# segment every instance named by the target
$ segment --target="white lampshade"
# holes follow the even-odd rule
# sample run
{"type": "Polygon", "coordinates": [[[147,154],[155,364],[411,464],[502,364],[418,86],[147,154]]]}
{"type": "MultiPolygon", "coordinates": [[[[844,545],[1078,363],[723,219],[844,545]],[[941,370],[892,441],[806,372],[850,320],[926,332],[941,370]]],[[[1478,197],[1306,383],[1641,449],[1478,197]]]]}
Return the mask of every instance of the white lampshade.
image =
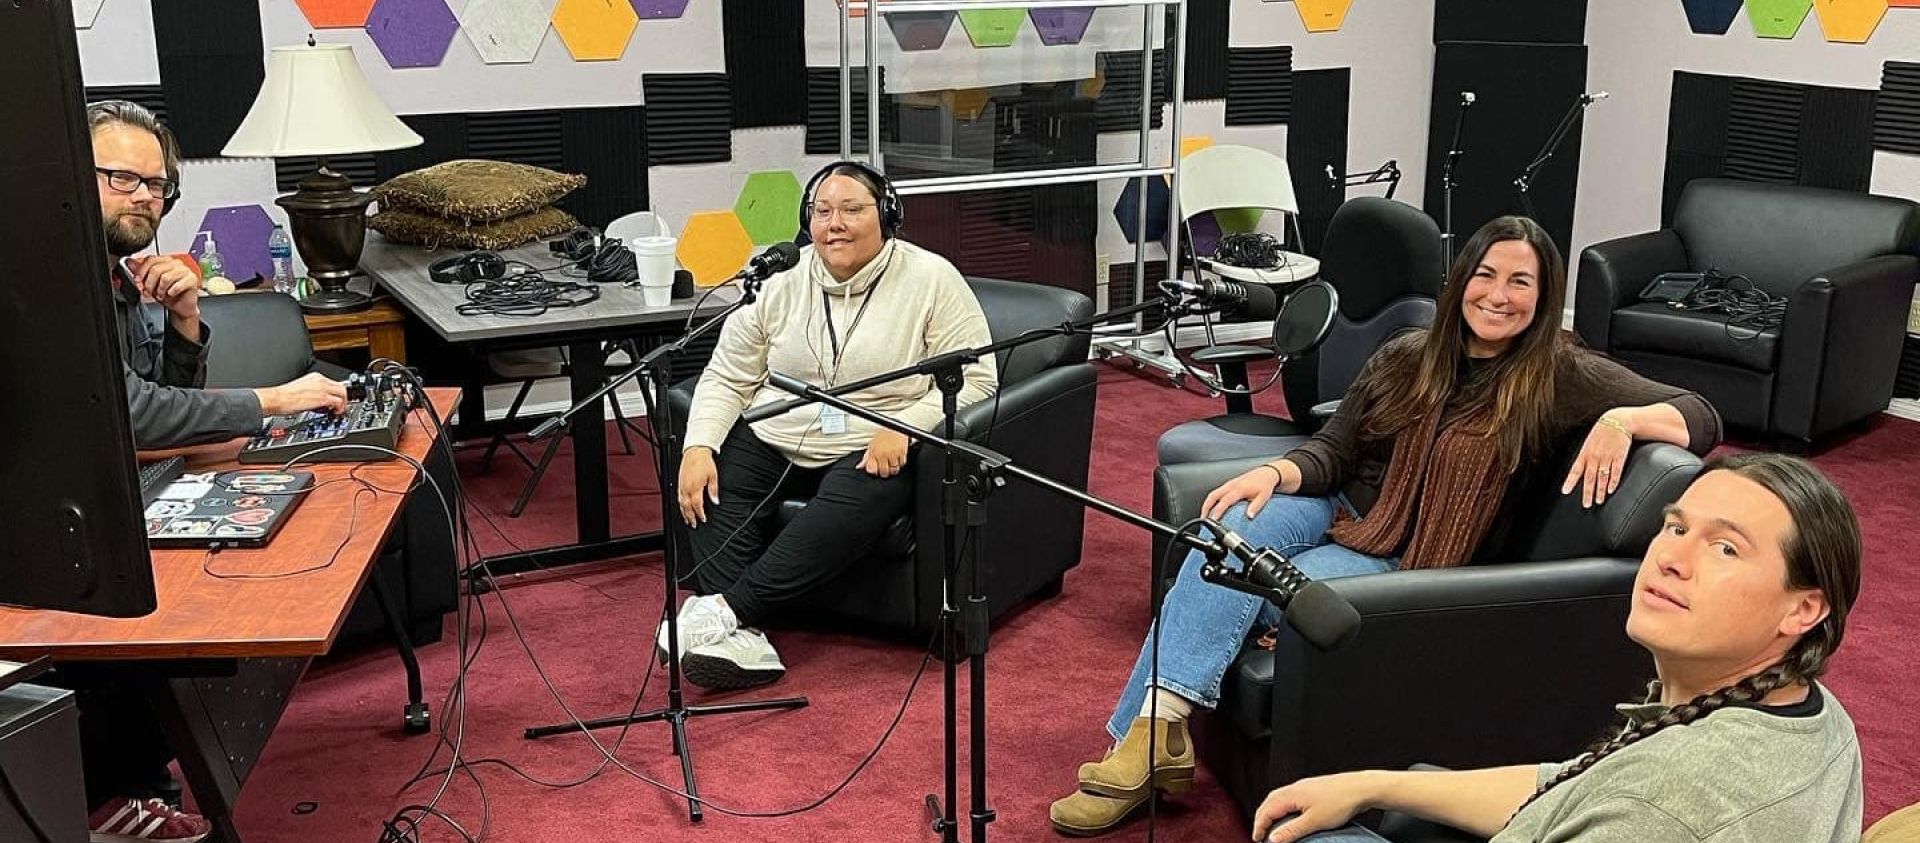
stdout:
{"type": "Polygon", "coordinates": [[[274,47],[270,52],[263,83],[251,109],[221,153],[230,157],[318,156],[371,152],[418,146],[423,139],[399,120],[367,83],[349,45],[345,43],[274,47]]]}

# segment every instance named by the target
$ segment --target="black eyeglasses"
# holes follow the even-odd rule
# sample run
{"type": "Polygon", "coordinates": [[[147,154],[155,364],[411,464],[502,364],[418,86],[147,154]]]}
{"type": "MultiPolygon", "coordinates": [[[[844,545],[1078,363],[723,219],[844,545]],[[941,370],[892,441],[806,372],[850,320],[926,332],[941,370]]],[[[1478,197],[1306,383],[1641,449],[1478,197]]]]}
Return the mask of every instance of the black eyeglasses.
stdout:
{"type": "Polygon", "coordinates": [[[120,193],[133,194],[143,183],[151,195],[164,200],[175,199],[179,194],[178,183],[165,178],[147,178],[135,172],[95,167],[96,172],[106,177],[109,186],[120,193]]]}

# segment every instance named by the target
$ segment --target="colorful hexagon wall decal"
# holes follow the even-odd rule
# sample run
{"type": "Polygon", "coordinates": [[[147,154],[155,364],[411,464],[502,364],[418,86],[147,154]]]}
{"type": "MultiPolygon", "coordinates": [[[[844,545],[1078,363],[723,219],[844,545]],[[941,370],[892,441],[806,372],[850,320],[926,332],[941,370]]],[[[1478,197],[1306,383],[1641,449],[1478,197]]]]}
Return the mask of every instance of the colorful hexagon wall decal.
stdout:
{"type": "Polygon", "coordinates": [[[984,9],[957,12],[962,24],[975,47],[1002,47],[1011,45],[1016,38],[1022,25],[1027,19],[1027,13],[1020,9],[984,9]]]}
{"type": "Polygon", "coordinates": [[[945,95],[954,115],[958,119],[969,121],[979,119],[991,102],[991,91],[986,88],[967,88],[947,91],[945,95]]]}
{"type": "Polygon", "coordinates": [[[682,17],[690,0],[630,0],[639,18],[644,19],[673,19],[682,17]]]}
{"type": "Polygon", "coordinates": [[[606,0],[560,0],[553,12],[553,25],[575,61],[617,60],[621,58],[638,22],[637,14],[629,3],[606,0]]]}
{"type": "Polygon", "coordinates": [[[1742,6],[1743,0],[1682,0],[1691,31],[1697,34],[1726,34],[1742,6]]]}
{"type": "Polygon", "coordinates": [[[295,0],[309,23],[316,28],[350,28],[365,26],[375,0],[295,0]]]}
{"type": "Polygon", "coordinates": [[[1028,13],[1043,43],[1052,46],[1074,44],[1079,42],[1084,36],[1095,9],[1091,8],[1071,9],[1031,9],[1028,13]]]}
{"type": "Polygon", "coordinates": [[[676,252],[680,263],[692,273],[697,285],[712,286],[724,282],[742,267],[751,255],[754,243],[739,219],[732,211],[704,211],[690,216],[680,236],[676,252]]]}
{"type": "Polygon", "coordinates": [[[205,244],[201,231],[211,231],[221,256],[224,276],[237,282],[249,280],[257,274],[268,279],[272,274],[272,264],[266,244],[275,222],[260,205],[212,207],[203,216],[189,251],[197,257],[204,254],[205,244]]]}
{"type": "Polygon", "coordinates": [[[883,18],[890,29],[895,40],[903,51],[937,50],[942,46],[951,27],[954,13],[947,11],[911,12],[886,14],[883,18]]]}
{"type": "MultiPolygon", "coordinates": [[[[1145,179],[1148,189],[1146,216],[1145,241],[1162,241],[1166,234],[1171,194],[1164,180],[1156,178],[1145,179]]],[[[1115,220],[1128,243],[1139,243],[1142,239],[1138,225],[1139,179],[1130,179],[1126,183],[1113,210],[1115,220]]]]}
{"type": "Polygon", "coordinates": [[[550,25],[546,10],[539,0],[472,0],[459,14],[461,27],[484,62],[490,64],[533,62],[550,25]]]}
{"type": "Polygon", "coordinates": [[[1208,148],[1214,144],[1213,138],[1206,136],[1190,136],[1182,139],[1180,146],[1180,156],[1183,158],[1201,149],[1208,148]]]}
{"type": "Polygon", "coordinates": [[[1326,32],[1338,30],[1341,26],[1353,0],[1293,0],[1306,30],[1310,32],[1326,32]]]}
{"type": "Polygon", "coordinates": [[[1747,0],[1746,7],[1749,19],[1757,36],[1769,38],[1792,39],[1812,8],[1814,0],[1747,0]]]}
{"type": "Polygon", "coordinates": [[[1888,10],[1888,0],[1822,0],[1815,4],[1814,11],[1826,39],[1831,42],[1854,43],[1866,43],[1888,10]]]}
{"type": "Polygon", "coordinates": [[[787,169],[751,173],[747,178],[734,207],[734,212],[755,244],[766,244],[793,239],[799,228],[799,212],[802,196],[802,187],[796,176],[787,169]]]}
{"type": "Polygon", "coordinates": [[[92,27],[105,0],[72,0],[72,15],[77,29],[86,29],[92,27]]]}
{"type": "Polygon", "coordinates": [[[460,23],[443,0],[378,0],[368,18],[366,29],[370,38],[392,67],[430,67],[440,65],[460,23]]]}

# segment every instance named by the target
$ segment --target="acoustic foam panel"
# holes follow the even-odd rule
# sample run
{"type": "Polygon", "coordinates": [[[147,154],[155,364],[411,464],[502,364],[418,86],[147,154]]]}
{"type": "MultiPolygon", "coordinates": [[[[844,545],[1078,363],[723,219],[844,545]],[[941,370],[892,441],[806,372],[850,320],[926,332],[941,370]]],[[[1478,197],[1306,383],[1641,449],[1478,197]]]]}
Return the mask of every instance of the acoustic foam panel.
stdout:
{"type": "Polygon", "coordinates": [[[1697,34],[1726,34],[1743,4],[1743,0],[1682,0],[1683,5],[1691,31],[1697,34]]]}
{"type": "MultiPolygon", "coordinates": [[[[1462,156],[1457,165],[1453,208],[1454,232],[1462,241],[1495,216],[1522,212],[1512,181],[1532,159],[1585,87],[1587,50],[1583,45],[1542,45],[1451,43],[1436,46],[1428,138],[1428,162],[1444,161],[1458,108],[1457,91],[1472,90],[1480,95],[1461,135],[1462,156]]],[[[1555,154],[1535,176],[1530,190],[1537,220],[1563,250],[1569,248],[1582,130],[1577,123],[1555,154]]],[[[1442,218],[1441,166],[1428,166],[1424,207],[1437,221],[1442,218]]]]}
{"type": "Polygon", "coordinates": [[[184,158],[216,157],[247,114],[264,78],[260,8],[249,0],[197,0],[191,3],[152,0],[155,43],[163,93],[169,106],[169,125],[179,140],[184,158]]]}
{"type": "Polygon", "coordinates": [[[1884,63],[1880,89],[1876,102],[1873,123],[1873,138],[1875,147],[1883,150],[1920,155],[1920,62],[1889,61],[1884,63]]]}
{"type": "Polygon", "coordinates": [[[950,257],[963,274],[1047,284],[1093,295],[1093,256],[1089,247],[1095,238],[1097,187],[1089,183],[909,196],[904,199],[907,220],[903,234],[919,245],[950,257]]]}
{"type": "Polygon", "coordinates": [[[1326,167],[1331,164],[1338,173],[1345,173],[1347,165],[1349,100],[1351,87],[1351,70],[1347,68],[1329,68],[1301,71],[1294,75],[1294,104],[1287,134],[1287,158],[1300,210],[1298,216],[1303,254],[1318,255],[1330,218],[1346,197],[1345,186],[1325,177],[1326,167]]]}
{"type": "MultiPolygon", "coordinates": [[[[806,72],[805,153],[809,155],[838,155],[840,147],[840,69],[836,67],[807,67],[806,72]]],[[[867,76],[864,68],[852,68],[849,79],[849,89],[851,108],[851,143],[853,154],[865,154],[867,150],[868,124],[867,76]]],[[[879,74],[882,93],[882,130],[886,129],[892,109],[885,106],[885,69],[879,74]]]]}
{"type": "Polygon", "coordinates": [[[1584,26],[1587,15],[1587,0],[1436,0],[1434,11],[1434,43],[1461,42],[1582,45],[1585,41],[1584,26]]]}
{"type": "Polygon", "coordinates": [[[1293,94],[1292,69],[1292,46],[1274,46],[1270,47],[1235,47],[1228,51],[1228,74],[1224,125],[1256,125],[1286,123],[1290,118],[1293,94]]]}
{"type": "MultiPolygon", "coordinates": [[[[1138,129],[1141,98],[1141,57],[1138,51],[1099,52],[1096,59],[1097,72],[1104,81],[1097,98],[1098,129],[1103,132],[1116,131],[1134,131],[1138,129]]],[[[1153,57],[1150,126],[1156,129],[1162,127],[1164,107],[1170,96],[1165,51],[1155,50],[1153,57]]]]}
{"type": "Polygon", "coordinates": [[[561,117],[563,171],[585,174],[589,179],[583,187],[557,203],[585,224],[602,227],[625,214],[651,207],[647,171],[649,140],[646,107],[622,107],[567,110],[561,117]]]}
{"type": "Polygon", "coordinates": [[[689,73],[685,74],[643,74],[647,127],[647,145],[651,164],[679,164],[723,162],[731,160],[731,97],[728,75],[721,73],[689,73]]]}
{"type": "Polygon", "coordinates": [[[807,85],[804,32],[804,4],[758,0],[724,0],[722,15],[725,49],[725,70],[731,86],[733,128],[799,125],[805,121],[807,85]]]}
{"type": "Polygon", "coordinates": [[[1720,177],[1858,191],[1868,190],[1872,166],[1873,134],[1871,116],[1877,109],[1875,91],[1679,72],[1674,77],[1663,202],[1663,224],[1670,222],[1681,191],[1693,178],[1720,177]]]}
{"type": "Polygon", "coordinates": [[[799,227],[802,184],[791,170],[769,170],[749,174],[735,201],[734,212],[755,244],[768,244],[783,240],[792,240],[799,227]]]}
{"type": "Polygon", "coordinates": [[[85,93],[86,101],[90,103],[108,100],[126,100],[140,105],[152,112],[164,123],[171,123],[163,87],[156,85],[132,85],[130,86],[86,86],[85,93]]]}
{"type": "MultiPolygon", "coordinates": [[[[1185,81],[1184,96],[1187,101],[1217,100],[1226,97],[1228,92],[1228,40],[1229,0],[1190,0],[1187,4],[1187,27],[1184,40],[1185,56],[1185,81]]],[[[1169,7],[1167,11],[1167,33],[1172,34],[1176,9],[1169,7]]]]}

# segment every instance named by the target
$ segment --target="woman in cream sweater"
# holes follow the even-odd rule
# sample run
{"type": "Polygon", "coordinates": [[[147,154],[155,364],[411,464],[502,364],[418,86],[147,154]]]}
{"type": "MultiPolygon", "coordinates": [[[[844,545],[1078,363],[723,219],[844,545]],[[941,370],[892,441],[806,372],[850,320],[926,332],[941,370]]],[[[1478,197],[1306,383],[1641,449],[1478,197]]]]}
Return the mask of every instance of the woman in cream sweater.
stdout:
{"type": "MultiPolygon", "coordinates": [[[[945,353],[991,342],[985,317],[963,278],[945,258],[897,238],[901,204],[882,175],[862,165],[843,162],[826,167],[811,181],[800,213],[810,239],[797,267],[768,279],[757,301],[730,317],[692,399],[678,484],[678,504],[690,530],[694,558],[682,580],[698,593],[682,605],[678,619],[683,671],[689,681],[710,688],[742,688],[777,680],[785,668],[757,624],[833,579],[862,556],[913,498],[908,437],[832,408],[812,404],[751,424],[739,420],[747,408],[791,397],[766,381],[773,370],[822,386],[853,382],[945,353]],[[758,516],[775,495],[811,494],[806,510],[776,534],[765,531],[758,516]]],[[[928,376],[915,376],[847,394],[848,401],[929,431],[941,420],[941,396],[928,376]]],[[[991,355],[966,368],[960,406],[990,397],[998,386],[994,360],[991,355]]]]}

